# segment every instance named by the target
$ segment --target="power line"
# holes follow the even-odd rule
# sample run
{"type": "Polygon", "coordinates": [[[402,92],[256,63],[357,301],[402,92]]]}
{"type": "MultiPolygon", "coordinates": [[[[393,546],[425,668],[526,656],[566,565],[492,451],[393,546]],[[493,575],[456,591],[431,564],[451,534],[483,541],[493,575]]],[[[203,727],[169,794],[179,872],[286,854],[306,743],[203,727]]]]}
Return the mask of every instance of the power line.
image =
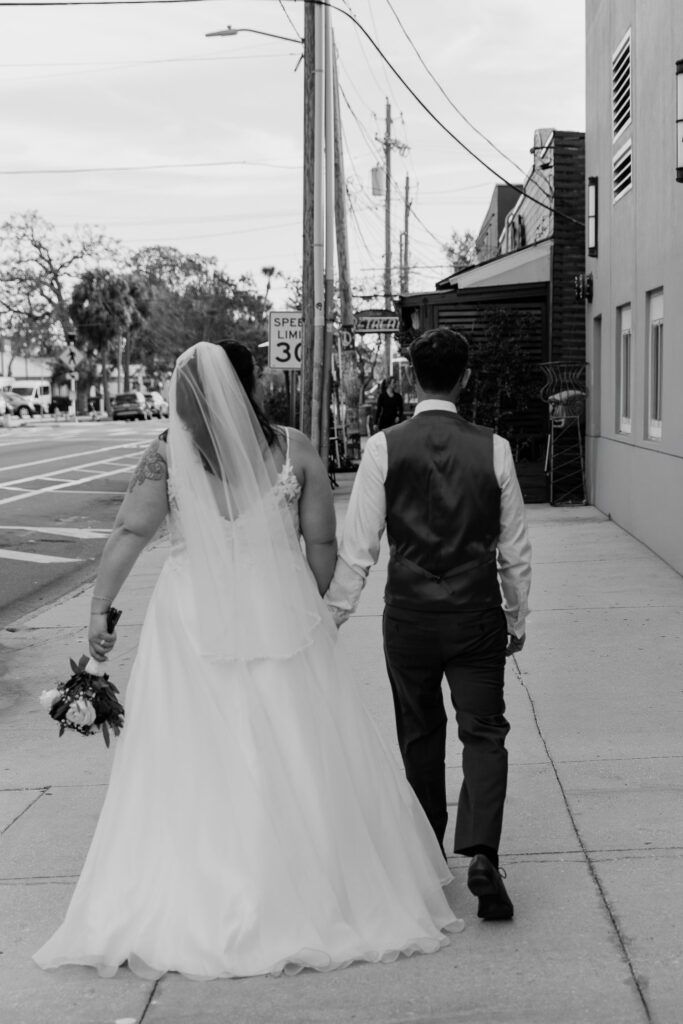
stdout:
{"type": "Polygon", "coordinates": [[[454,132],[450,130],[418,95],[407,82],[365,28],[352,14],[328,0],[309,0],[316,5],[328,7],[350,19],[368,40],[393,73],[419,105],[438,126],[458,145],[499,180],[519,194],[552,213],[556,216],[583,228],[584,223],[558,210],[526,192],[524,188],[514,184],[493,168],[460,139],[454,132]]]}
{"type": "Polygon", "coordinates": [[[105,167],[91,167],[44,169],[36,169],[0,170],[0,176],[28,175],[67,174],[113,172],[121,172],[174,169],[236,166],[263,167],[267,168],[293,170],[301,170],[301,165],[283,165],[271,163],[242,160],[240,161],[221,161],[189,163],[121,166],[105,167]]]}
{"type": "MultiPolygon", "coordinates": [[[[524,188],[516,185],[492,167],[476,153],[452,131],[441,120],[411,87],[370,34],[353,14],[328,0],[309,0],[313,4],[334,10],[348,18],[367,39],[395,76],[423,110],[451,139],[495,177],[521,196],[550,212],[555,216],[583,228],[585,224],[526,192],[524,188]]],[[[12,0],[0,0],[0,7],[22,7],[105,6],[147,4],[197,3],[214,2],[214,0],[12,0]]]]}
{"type": "Polygon", "coordinates": [[[302,37],[302,32],[297,27],[293,21],[282,0],[279,0],[279,4],[287,19],[290,25],[297,35],[298,37],[302,37]]]}
{"type": "MultiPolygon", "coordinates": [[[[450,105],[465,122],[471,128],[500,155],[526,176],[526,172],[519,165],[500,149],[497,145],[475,126],[457,106],[443,88],[423,59],[412,38],[405,28],[390,0],[385,0],[403,33],[429,76],[450,105]]],[[[553,198],[547,194],[549,198],[553,198]]]]}

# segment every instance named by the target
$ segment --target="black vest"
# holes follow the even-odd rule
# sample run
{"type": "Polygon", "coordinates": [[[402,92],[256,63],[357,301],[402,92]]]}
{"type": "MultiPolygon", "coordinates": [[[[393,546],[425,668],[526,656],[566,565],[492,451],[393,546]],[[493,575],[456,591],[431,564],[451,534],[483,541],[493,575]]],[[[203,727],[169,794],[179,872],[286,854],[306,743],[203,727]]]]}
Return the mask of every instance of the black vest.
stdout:
{"type": "Polygon", "coordinates": [[[386,605],[426,612],[473,610],[501,606],[496,564],[496,546],[500,530],[500,489],[493,469],[493,431],[468,422],[454,412],[435,410],[422,412],[412,418],[385,431],[388,454],[388,469],[385,485],[390,558],[385,596],[386,605]]]}

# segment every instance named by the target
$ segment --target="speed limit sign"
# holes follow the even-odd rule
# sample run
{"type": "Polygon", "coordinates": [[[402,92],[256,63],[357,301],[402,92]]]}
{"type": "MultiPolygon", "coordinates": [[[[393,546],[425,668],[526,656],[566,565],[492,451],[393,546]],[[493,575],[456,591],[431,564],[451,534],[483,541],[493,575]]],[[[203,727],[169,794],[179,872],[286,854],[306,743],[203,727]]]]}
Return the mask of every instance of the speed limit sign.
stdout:
{"type": "Polygon", "coordinates": [[[268,365],[270,369],[301,370],[302,330],[302,314],[298,311],[271,312],[269,314],[269,356],[268,365]]]}

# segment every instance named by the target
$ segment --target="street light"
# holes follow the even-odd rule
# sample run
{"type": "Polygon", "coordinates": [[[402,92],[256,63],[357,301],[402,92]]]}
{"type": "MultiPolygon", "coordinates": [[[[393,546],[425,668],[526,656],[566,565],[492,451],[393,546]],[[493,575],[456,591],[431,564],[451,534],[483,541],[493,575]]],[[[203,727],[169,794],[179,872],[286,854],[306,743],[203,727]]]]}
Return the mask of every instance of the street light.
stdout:
{"type": "MultiPolygon", "coordinates": [[[[206,36],[233,36],[241,32],[249,32],[303,45],[304,75],[304,103],[303,250],[302,285],[303,345],[301,375],[301,426],[321,453],[327,444],[327,418],[324,413],[323,384],[326,326],[325,278],[327,266],[332,264],[334,237],[330,227],[326,239],[323,212],[325,206],[324,179],[334,182],[334,154],[330,139],[325,147],[325,116],[324,99],[326,87],[331,97],[331,26],[327,10],[323,5],[306,1],[304,38],[297,39],[250,28],[237,29],[230,26],[223,30],[207,33],[206,36]]],[[[334,206],[328,199],[328,207],[331,212],[334,206]]]]}
{"type": "Polygon", "coordinates": [[[264,31],[248,28],[234,28],[229,26],[225,29],[204,34],[208,37],[223,36],[234,36],[241,32],[246,32],[263,35],[282,40],[302,44],[304,43],[303,38],[284,37],[284,36],[264,31]]]}

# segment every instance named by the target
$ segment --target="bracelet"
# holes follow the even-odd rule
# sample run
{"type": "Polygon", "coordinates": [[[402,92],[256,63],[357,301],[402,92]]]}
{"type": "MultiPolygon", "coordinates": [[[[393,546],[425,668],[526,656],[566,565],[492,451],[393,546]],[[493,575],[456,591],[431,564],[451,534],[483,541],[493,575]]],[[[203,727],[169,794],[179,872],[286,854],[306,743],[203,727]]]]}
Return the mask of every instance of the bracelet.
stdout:
{"type": "Polygon", "coordinates": [[[111,606],[111,602],[108,598],[93,596],[91,600],[91,613],[96,614],[100,614],[100,612],[93,612],[92,607],[93,603],[97,601],[102,602],[106,605],[102,613],[106,614],[111,606]]]}

